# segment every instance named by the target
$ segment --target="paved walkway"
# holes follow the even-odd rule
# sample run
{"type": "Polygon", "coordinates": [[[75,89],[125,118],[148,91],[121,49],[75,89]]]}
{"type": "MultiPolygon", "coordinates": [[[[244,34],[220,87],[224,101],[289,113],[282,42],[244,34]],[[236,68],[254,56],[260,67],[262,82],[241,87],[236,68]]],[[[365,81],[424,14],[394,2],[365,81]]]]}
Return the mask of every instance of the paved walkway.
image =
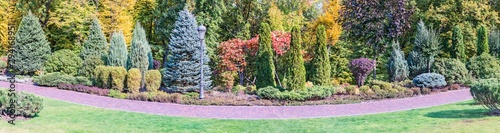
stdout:
{"type": "MultiPolygon", "coordinates": [[[[166,103],[151,102],[128,100],[99,96],[47,87],[42,87],[26,84],[16,84],[16,90],[26,91],[46,97],[84,105],[116,110],[173,116],[204,118],[237,119],[279,119],[302,118],[334,117],[339,116],[347,116],[391,112],[429,107],[469,100],[472,98],[468,89],[445,92],[437,94],[429,95],[400,99],[396,99],[358,103],[354,104],[327,105],[305,106],[207,106],[185,105],[166,103]]],[[[7,82],[0,82],[0,87],[7,87],[11,84],[7,82]]]]}

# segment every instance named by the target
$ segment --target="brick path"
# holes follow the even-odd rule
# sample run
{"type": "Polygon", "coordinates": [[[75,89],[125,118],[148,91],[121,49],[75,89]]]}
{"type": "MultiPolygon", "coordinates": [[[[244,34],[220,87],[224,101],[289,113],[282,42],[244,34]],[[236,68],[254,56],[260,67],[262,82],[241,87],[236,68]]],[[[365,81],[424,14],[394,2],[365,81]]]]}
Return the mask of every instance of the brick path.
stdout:
{"type": "MultiPolygon", "coordinates": [[[[99,96],[47,87],[42,87],[26,84],[16,84],[16,90],[30,92],[41,96],[69,102],[79,104],[109,109],[162,115],[201,118],[239,119],[280,119],[303,118],[333,117],[340,116],[346,116],[381,113],[415,109],[453,103],[472,99],[469,89],[465,89],[440,93],[436,94],[400,99],[394,99],[378,101],[365,102],[353,104],[327,105],[305,106],[211,106],[181,105],[177,104],[139,101],[121,99],[99,96]]],[[[7,82],[0,82],[0,87],[7,87],[11,84],[7,82]]]]}

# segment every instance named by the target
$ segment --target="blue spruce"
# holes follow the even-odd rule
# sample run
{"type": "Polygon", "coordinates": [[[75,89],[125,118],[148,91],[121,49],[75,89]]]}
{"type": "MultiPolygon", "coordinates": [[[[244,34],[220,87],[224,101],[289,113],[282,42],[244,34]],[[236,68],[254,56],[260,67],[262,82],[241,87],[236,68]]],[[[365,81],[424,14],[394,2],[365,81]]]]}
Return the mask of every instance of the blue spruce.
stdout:
{"type": "Polygon", "coordinates": [[[8,65],[12,65],[14,70],[21,72],[23,74],[32,74],[38,70],[41,70],[45,61],[47,60],[51,53],[51,49],[45,35],[44,31],[43,31],[38,18],[33,15],[30,10],[28,15],[23,17],[18,30],[15,36],[15,42],[12,46],[13,51],[12,62],[8,65]]]}
{"type": "Polygon", "coordinates": [[[212,81],[210,79],[211,71],[208,65],[209,59],[206,51],[202,54],[200,53],[201,48],[198,35],[197,26],[194,16],[186,9],[179,12],[179,17],[178,17],[173,30],[170,37],[170,41],[166,55],[170,58],[165,63],[165,68],[163,74],[163,82],[167,90],[172,91],[184,92],[191,91],[199,90],[200,80],[205,80],[204,81],[204,88],[207,89],[211,88],[212,81]],[[203,66],[204,79],[201,79],[201,75],[200,70],[203,66]],[[204,59],[204,64],[202,65],[200,63],[200,58],[204,59]]]}

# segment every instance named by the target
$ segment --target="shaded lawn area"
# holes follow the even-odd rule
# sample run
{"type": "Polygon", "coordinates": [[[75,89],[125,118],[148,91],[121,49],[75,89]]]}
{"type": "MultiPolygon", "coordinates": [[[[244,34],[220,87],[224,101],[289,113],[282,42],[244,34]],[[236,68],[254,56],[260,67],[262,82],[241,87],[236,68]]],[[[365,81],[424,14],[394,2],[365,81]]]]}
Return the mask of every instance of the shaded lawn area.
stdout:
{"type": "Polygon", "coordinates": [[[326,118],[302,119],[278,120],[227,120],[172,117],[110,110],[69,103],[52,99],[44,98],[44,108],[37,118],[26,121],[16,121],[16,125],[10,125],[6,121],[0,122],[0,132],[7,132],[11,133],[24,132],[48,132],[52,133],[63,132],[497,132],[500,128],[500,117],[493,117],[487,116],[487,110],[479,105],[473,105],[473,101],[470,101],[435,107],[398,112],[358,116],[326,118]]]}

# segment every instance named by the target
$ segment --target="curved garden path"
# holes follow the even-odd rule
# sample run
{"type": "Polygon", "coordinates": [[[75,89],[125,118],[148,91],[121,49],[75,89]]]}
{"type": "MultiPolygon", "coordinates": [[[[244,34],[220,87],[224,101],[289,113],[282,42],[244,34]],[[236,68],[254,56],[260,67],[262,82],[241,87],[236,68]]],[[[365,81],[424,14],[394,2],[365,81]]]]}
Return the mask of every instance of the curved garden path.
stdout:
{"type": "MultiPolygon", "coordinates": [[[[329,105],[303,106],[209,106],[181,105],[177,104],[139,101],[110,98],[110,97],[99,96],[47,87],[42,87],[26,84],[22,84],[16,83],[16,90],[30,92],[42,96],[74,103],[102,108],[135,112],[173,116],[204,118],[239,119],[279,119],[302,118],[334,117],[337,116],[347,116],[369,114],[407,110],[422,108],[464,101],[472,99],[469,89],[465,89],[440,93],[431,95],[420,96],[408,98],[366,102],[351,104],[329,105]]],[[[9,87],[9,82],[0,82],[0,87],[9,87]]]]}

